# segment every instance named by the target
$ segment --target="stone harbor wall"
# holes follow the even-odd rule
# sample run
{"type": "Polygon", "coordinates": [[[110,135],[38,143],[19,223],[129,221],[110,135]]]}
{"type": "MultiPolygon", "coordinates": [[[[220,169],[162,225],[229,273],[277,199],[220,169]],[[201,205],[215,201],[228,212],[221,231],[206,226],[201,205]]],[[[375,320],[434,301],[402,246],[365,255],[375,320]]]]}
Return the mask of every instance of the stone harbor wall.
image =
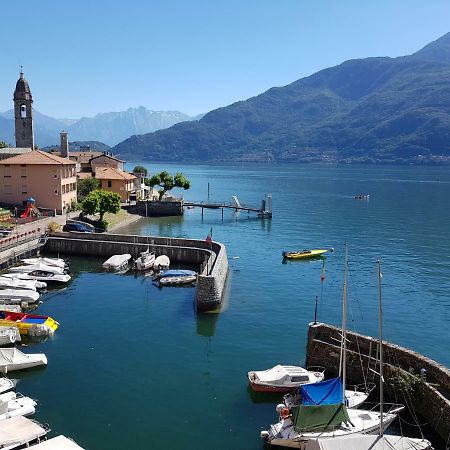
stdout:
{"type": "Polygon", "coordinates": [[[185,239],[177,238],[125,235],[105,233],[51,233],[42,251],[59,254],[70,254],[96,256],[107,258],[115,254],[130,253],[134,259],[148,248],[158,256],[164,254],[168,256],[173,263],[197,265],[199,269],[195,298],[196,307],[201,311],[216,309],[222,305],[223,297],[228,271],[228,261],[225,246],[217,242],[208,243],[204,240],[185,239]]]}
{"type": "MultiPolygon", "coordinates": [[[[391,401],[407,405],[424,418],[432,429],[446,442],[450,435],[450,370],[441,364],[416,352],[383,340],[384,377],[385,381],[384,388],[386,396],[391,401]]],[[[364,379],[379,384],[379,347],[378,339],[352,332],[347,332],[347,380],[353,384],[363,383],[364,379]]],[[[306,366],[325,366],[327,377],[336,376],[339,372],[341,329],[327,324],[319,323],[315,324],[310,323],[308,333],[306,366]]]]}
{"type": "Polygon", "coordinates": [[[196,302],[197,309],[201,311],[207,311],[219,308],[222,304],[228,273],[228,260],[225,245],[215,242],[215,247],[216,251],[211,259],[211,268],[207,263],[202,272],[198,277],[197,285],[196,302]]]}

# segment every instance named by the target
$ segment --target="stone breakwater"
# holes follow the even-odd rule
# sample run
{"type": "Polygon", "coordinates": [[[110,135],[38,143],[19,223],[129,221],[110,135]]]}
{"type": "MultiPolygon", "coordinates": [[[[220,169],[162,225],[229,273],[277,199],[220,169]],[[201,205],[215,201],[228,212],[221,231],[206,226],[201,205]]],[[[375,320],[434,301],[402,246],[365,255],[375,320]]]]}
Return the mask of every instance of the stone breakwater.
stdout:
{"type": "Polygon", "coordinates": [[[207,311],[219,308],[222,304],[228,272],[228,261],[225,246],[218,242],[209,243],[203,240],[175,238],[112,234],[108,233],[99,234],[95,233],[90,234],[84,233],[51,233],[43,249],[44,252],[95,256],[108,258],[114,254],[129,253],[135,258],[149,247],[150,251],[154,251],[157,256],[164,254],[168,256],[173,263],[196,265],[200,267],[196,285],[195,302],[198,311],[207,311]]]}
{"type": "MultiPolygon", "coordinates": [[[[441,364],[416,352],[389,342],[383,341],[385,392],[387,396],[397,403],[402,403],[422,416],[433,430],[446,442],[450,435],[450,370],[441,364]],[[424,368],[427,376],[421,377],[424,368]]],[[[347,379],[352,383],[362,383],[364,379],[378,383],[379,363],[379,347],[378,339],[353,332],[347,332],[347,379]]],[[[315,324],[310,323],[308,333],[306,365],[320,365],[326,368],[328,376],[338,375],[339,370],[341,329],[327,324],[319,323],[315,324]]]]}

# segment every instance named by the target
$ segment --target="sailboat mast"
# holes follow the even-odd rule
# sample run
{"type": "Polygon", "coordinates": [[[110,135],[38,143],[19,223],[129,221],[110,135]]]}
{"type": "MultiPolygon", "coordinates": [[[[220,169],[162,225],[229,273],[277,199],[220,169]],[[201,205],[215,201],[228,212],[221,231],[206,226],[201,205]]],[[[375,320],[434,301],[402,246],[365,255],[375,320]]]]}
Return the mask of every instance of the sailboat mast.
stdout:
{"type": "Polygon", "coordinates": [[[382,278],[381,269],[381,262],[377,259],[378,271],[378,292],[379,314],[379,340],[380,352],[379,350],[380,358],[380,367],[379,371],[380,377],[380,428],[379,435],[382,436],[384,431],[383,420],[383,405],[384,399],[383,384],[384,386],[383,369],[384,364],[383,361],[383,346],[382,323],[382,307],[381,284],[381,276],[382,278]]]}
{"type": "Polygon", "coordinates": [[[345,404],[346,399],[345,395],[346,381],[346,362],[347,340],[346,336],[347,334],[347,297],[348,275],[348,247],[345,243],[345,258],[343,296],[342,324],[342,331],[341,354],[341,364],[340,373],[343,386],[343,403],[345,404]]]}

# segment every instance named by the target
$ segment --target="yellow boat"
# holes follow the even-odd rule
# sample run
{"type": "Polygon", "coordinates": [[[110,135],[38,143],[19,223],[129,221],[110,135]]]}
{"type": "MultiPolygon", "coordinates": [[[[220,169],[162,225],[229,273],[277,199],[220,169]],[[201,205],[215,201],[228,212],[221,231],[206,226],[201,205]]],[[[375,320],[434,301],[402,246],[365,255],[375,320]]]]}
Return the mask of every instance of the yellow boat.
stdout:
{"type": "Polygon", "coordinates": [[[283,252],[282,254],[284,258],[291,259],[304,259],[317,257],[322,255],[328,251],[329,250],[321,249],[315,249],[313,250],[305,250],[290,252],[283,252]]]}
{"type": "Polygon", "coordinates": [[[0,311],[0,326],[12,326],[17,327],[21,335],[38,336],[47,336],[53,334],[60,324],[52,318],[48,316],[36,315],[24,313],[19,313],[7,311],[0,311]]]}

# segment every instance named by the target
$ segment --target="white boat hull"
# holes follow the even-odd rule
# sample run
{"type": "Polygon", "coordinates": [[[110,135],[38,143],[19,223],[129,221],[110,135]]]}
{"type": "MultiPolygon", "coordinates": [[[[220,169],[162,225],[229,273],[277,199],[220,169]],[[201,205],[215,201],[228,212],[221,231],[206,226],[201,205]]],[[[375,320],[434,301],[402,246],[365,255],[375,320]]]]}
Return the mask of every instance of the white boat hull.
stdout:
{"type": "Polygon", "coordinates": [[[18,370],[22,370],[39,366],[47,364],[47,358],[45,354],[25,354],[16,348],[0,348],[0,372],[6,373],[12,371],[18,370]]]}
{"type": "Polygon", "coordinates": [[[4,346],[11,345],[17,342],[21,341],[20,333],[17,327],[10,327],[0,326],[0,346],[4,346]]]}
{"type": "Polygon", "coordinates": [[[22,302],[23,301],[31,303],[36,302],[40,296],[38,292],[24,289],[0,289],[0,299],[5,299],[12,300],[12,303],[22,302]]]}

